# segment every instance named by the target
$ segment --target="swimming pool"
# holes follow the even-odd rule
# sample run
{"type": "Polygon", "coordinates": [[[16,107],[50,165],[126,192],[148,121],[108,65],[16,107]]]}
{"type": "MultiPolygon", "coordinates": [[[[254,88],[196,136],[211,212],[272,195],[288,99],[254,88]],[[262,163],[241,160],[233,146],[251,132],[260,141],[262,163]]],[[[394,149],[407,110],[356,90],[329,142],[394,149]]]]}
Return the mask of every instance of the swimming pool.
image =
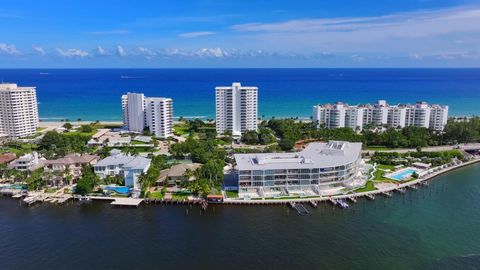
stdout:
{"type": "Polygon", "coordinates": [[[9,189],[22,190],[27,188],[23,185],[15,184],[10,184],[12,185],[8,185],[0,187],[0,188],[5,189],[9,189]]]}
{"type": "Polygon", "coordinates": [[[108,191],[113,191],[120,194],[129,194],[131,193],[131,189],[129,187],[123,186],[105,186],[103,189],[103,190],[108,191]]]}
{"type": "Polygon", "coordinates": [[[386,177],[393,179],[397,181],[402,181],[406,180],[411,177],[415,172],[416,174],[416,170],[412,169],[405,169],[391,174],[386,177]]]}

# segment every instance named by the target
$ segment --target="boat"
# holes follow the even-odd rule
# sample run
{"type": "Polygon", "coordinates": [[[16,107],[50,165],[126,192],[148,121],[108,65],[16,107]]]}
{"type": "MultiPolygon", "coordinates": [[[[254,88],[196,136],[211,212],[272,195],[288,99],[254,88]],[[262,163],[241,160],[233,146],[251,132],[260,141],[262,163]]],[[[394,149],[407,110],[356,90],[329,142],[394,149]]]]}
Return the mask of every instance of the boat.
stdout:
{"type": "Polygon", "coordinates": [[[366,194],[368,195],[365,195],[368,199],[373,200],[375,200],[375,196],[370,194],[366,194]]]}
{"type": "Polygon", "coordinates": [[[90,197],[82,196],[83,197],[79,197],[79,199],[78,199],[80,203],[89,203],[91,202],[91,198],[90,197]]]}
{"type": "Polygon", "coordinates": [[[396,190],[396,191],[402,194],[404,194],[406,192],[405,189],[401,188],[397,189],[396,190]]]}
{"type": "Polygon", "coordinates": [[[358,202],[357,201],[356,197],[352,196],[349,196],[351,197],[348,197],[348,201],[349,200],[354,203],[358,202]]]}
{"type": "Polygon", "coordinates": [[[346,200],[340,199],[337,201],[338,206],[343,209],[345,209],[349,208],[349,205],[344,201],[346,200]]]}
{"type": "Polygon", "coordinates": [[[310,205],[315,208],[317,208],[318,204],[314,201],[309,201],[310,205]]]}

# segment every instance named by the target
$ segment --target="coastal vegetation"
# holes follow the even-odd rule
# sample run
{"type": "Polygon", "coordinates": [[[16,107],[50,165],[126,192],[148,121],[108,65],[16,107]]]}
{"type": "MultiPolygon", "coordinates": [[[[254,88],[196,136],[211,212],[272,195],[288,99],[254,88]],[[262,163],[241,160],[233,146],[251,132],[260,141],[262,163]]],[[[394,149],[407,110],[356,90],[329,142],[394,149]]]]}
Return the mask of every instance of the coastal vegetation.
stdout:
{"type": "MultiPolygon", "coordinates": [[[[355,142],[362,142],[366,148],[373,147],[373,150],[377,150],[401,148],[412,148],[462,143],[480,142],[480,117],[474,117],[469,119],[450,119],[445,127],[444,132],[438,132],[427,128],[410,126],[399,129],[397,128],[385,128],[379,131],[377,127],[367,128],[361,131],[356,131],[350,128],[346,128],[328,129],[324,127],[317,128],[315,123],[307,122],[300,122],[293,119],[272,119],[268,121],[263,121],[260,126],[264,128],[269,128],[274,131],[279,140],[279,145],[282,150],[291,150],[296,141],[309,139],[326,141],[331,140],[341,140],[355,142]]],[[[246,143],[252,140],[245,140],[246,143]]]]}
{"type": "Polygon", "coordinates": [[[94,172],[92,166],[88,165],[83,167],[83,174],[78,181],[76,186],[75,191],[76,194],[85,195],[91,193],[99,182],[99,178],[98,177],[94,172]]]}
{"type": "MultiPolygon", "coordinates": [[[[451,151],[427,152],[409,152],[405,153],[391,152],[375,152],[369,160],[374,163],[381,164],[382,166],[389,165],[393,166],[394,165],[412,165],[413,162],[417,162],[430,163],[434,167],[442,165],[451,162],[455,158],[461,160],[465,159],[463,155],[459,150],[449,150],[451,151]]],[[[391,168],[388,167],[388,169],[393,169],[391,168]]]]}
{"type": "Polygon", "coordinates": [[[66,135],[68,133],[59,133],[55,131],[47,131],[43,137],[40,141],[38,146],[39,152],[47,158],[55,158],[64,156],[70,153],[85,153],[87,150],[87,142],[90,140],[91,136],[89,135],[79,133],[66,135]]]}

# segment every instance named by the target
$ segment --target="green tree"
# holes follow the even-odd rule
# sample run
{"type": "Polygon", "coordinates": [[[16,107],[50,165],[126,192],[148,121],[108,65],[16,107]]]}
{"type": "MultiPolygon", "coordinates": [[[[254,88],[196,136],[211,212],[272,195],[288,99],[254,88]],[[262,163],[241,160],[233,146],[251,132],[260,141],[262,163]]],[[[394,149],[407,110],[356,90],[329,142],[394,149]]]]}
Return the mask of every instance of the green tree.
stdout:
{"type": "Polygon", "coordinates": [[[83,169],[83,173],[82,177],[78,180],[75,190],[75,193],[78,194],[85,195],[92,192],[94,188],[97,184],[99,181],[98,177],[93,171],[93,169],[91,165],[85,165],[83,169]]]}
{"type": "Polygon", "coordinates": [[[68,130],[72,129],[73,127],[74,126],[70,123],[68,122],[64,124],[63,127],[68,130]]]}

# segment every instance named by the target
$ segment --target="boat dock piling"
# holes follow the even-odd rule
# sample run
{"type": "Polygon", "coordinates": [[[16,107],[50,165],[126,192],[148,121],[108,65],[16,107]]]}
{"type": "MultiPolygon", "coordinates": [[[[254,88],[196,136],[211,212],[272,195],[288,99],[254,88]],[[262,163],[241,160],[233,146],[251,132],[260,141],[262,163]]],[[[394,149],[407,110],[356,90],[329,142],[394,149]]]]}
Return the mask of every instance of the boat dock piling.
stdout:
{"type": "Polygon", "coordinates": [[[347,200],[349,200],[354,203],[358,202],[357,201],[356,197],[355,196],[351,196],[347,198],[349,199],[347,200]]]}
{"type": "Polygon", "coordinates": [[[392,193],[387,191],[386,192],[382,192],[382,196],[383,195],[386,197],[392,197],[392,193]]]}
{"type": "Polygon", "coordinates": [[[330,197],[329,201],[331,204],[335,206],[336,204],[337,206],[337,201],[335,199],[331,198],[330,197]]]}

